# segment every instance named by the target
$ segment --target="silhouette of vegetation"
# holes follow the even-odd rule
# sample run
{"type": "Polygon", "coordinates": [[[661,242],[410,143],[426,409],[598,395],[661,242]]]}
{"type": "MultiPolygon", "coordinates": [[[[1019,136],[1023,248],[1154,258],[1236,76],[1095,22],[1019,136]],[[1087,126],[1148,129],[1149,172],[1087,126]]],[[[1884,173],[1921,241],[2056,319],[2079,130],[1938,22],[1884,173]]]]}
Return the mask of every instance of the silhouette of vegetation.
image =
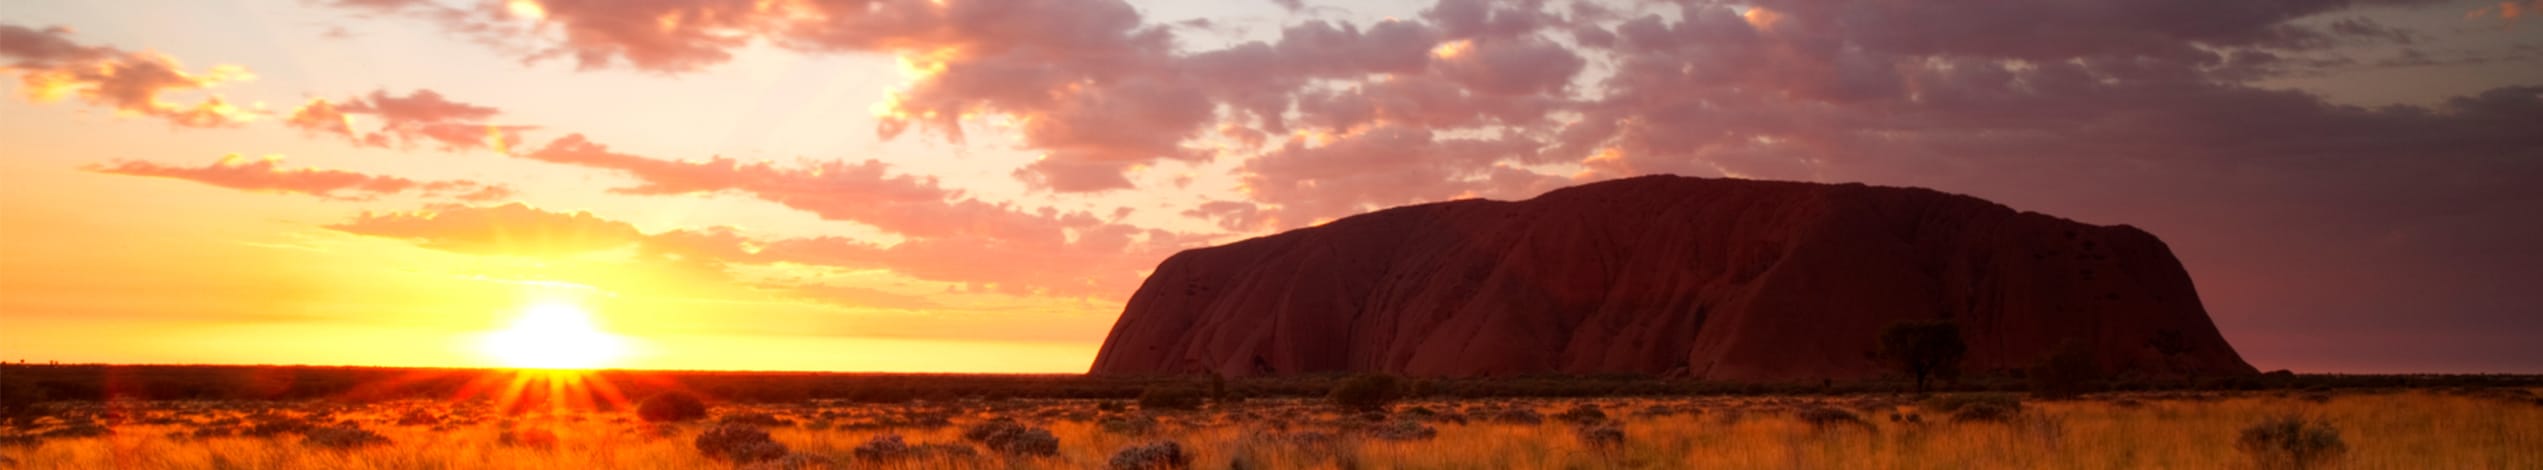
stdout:
{"type": "Polygon", "coordinates": [[[1161,385],[1147,388],[1137,399],[1141,410],[1191,410],[1199,408],[1205,400],[1204,391],[1197,389],[1183,386],[1161,385]]]}
{"type": "Polygon", "coordinates": [[[2095,389],[2102,373],[2091,349],[2082,343],[2074,340],[2063,342],[2026,371],[2026,377],[2030,382],[2032,394],[2036,397],[2054,399],[2072,398],[2095,389]]]}
{"type": "Polygon", "coordinates": [[[668,392],[655,395],[644,400],[637,409],[639,418],[649,422],[680,422],[701,419],[707,415],[707,408],[702,400],[690,394],[675,392],[668,392]]]}
{"type": "Polygon", "coordinates": [[[2282,416],[2269,419],[2243,430],[2236,446],[2253,459],[2259,467],[2267,469],[2305,469],[2320,468],[2337,458],[2348,449],[2338,430],[2326,422],[2311,420],[2298,416],[2282,416]]]}
{"type": "Polygon", "coordinates": [[[1889,361],[1913,379],[1916,394],[1926,392],[1929,378],[1953,378],[1959,374],[1958,366],[1968,350],[1957,324],[1948,320],[1925,321],[1905,321],[1891,324],[1881,331],[1878,341],[1878,356],[1889,361]]]}
{"type": "MultiPolygon", "coordinates": [[[[99,402],[113,400],[289,401],[320,400],[349,403],[460,397],[475,384],[509,382],[517,373],[510,370],[300,366],[129,365],[36,365],[0,364],[0,395],[8,408],[41,414],[37,405],[49,402],[99,402]]],[[[1133,400],[1153,387],[1193,387],[1191,377],[1124,377],[1050,374],[1026,375],[645,371],[592,371],[587,380],[612,384],[622,398],[639,400],[625,405],[640,408],[644,399],[669,392],[729,404],[788,403],[819,400],[882,404],[943,403],[967,400],[1050,399],[1133,400]]],[[[1914,384],[1894,379],[1820,383],[1732,383],[1630,375],[1534,376],[1473,379],[1421,379],[1435,399],[1541,398],[1717,395],[1724,396],[1812,396],[1907,392],[1914,384]]],[[[2484,388],[2543,387],[2543,376],[2494,374],[2335,375],[2278,373],[2274,374],[2177,378],[2117,377],[2103,380],[2101,389],[2115,392],[2484,388]]],[[[1224,379],[1230,397],[1283,398],[1328,398],[1339,385],[1358,376],[1323,375],[1224,379]]],[[[2028,391],[2032,382],[2005,376],[1972,376],[1926,390],[1937,392],[2028,391]]],[[[606,396],[550,397],[532,393],[515,406],[536,410],[552,399],[582,400],[604,408],[612,404],[606,396]]]]}
{"type": "Polygon", "coordinates": [[[1385,408],[1401,398],[1402,391],[1398,379],[1392,376],[1380,374],[1365,374],[1347,378],[1333,387],[1327,396],[1327,400],[1337,406],[1348,409],[1361,410],[1377,410],[1385,408]]]}

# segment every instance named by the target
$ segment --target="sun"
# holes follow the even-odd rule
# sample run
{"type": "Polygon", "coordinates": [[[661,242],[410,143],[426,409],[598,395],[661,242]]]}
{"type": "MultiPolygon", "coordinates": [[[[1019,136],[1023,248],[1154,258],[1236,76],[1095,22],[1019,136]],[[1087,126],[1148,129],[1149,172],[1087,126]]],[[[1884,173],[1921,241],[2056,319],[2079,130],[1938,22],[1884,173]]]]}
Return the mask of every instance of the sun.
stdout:
{"type": "Polygon", "coordinates": [[[488,334],[481,345],[483,353],[510,367],[542,369],[588,369],[607,365],[624,355],[628,349],[624,338],[597,329],[586,309],[574,304],[550,302],[531,305],[506,329],[488,334]]]}

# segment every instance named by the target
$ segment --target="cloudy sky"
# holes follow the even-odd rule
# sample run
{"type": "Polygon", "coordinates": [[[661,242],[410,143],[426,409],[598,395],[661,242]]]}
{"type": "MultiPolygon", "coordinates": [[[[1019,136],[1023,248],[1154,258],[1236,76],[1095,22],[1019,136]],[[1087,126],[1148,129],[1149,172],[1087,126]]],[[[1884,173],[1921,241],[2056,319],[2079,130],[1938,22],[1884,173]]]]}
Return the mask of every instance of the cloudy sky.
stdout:
{"type": "Polygon", "coordinates": [[[624,368],[1081,372],[1144,272],[1168,254],[1391,206],[1463,198],[1520,199],[1570,184],[1657,173],[1931,187],[2096,224],[2134,224],[2164,238],[2187,266],[2221,330],[2256,367],[2321,372],[2543,372],[2543,157],[2543,1],[2328,0],[1620,1],[1006,0],[180,0],[93,2],[36,0],[0,4],[0,146],[0,359],[177,363],[286,363],[463,366],[494,364],[473,342],[534,306],[571,302],[635,344],[624,368]]]}

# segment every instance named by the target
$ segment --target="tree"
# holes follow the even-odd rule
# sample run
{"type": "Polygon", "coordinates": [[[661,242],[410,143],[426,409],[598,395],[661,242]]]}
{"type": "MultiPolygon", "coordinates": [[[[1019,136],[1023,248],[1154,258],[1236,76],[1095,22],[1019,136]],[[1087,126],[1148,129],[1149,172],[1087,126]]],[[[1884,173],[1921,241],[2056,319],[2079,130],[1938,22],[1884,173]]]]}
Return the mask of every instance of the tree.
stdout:
{"type": "Polygon", "coordinates": [[[1928,320],[1924,321],[1903,321],[1886,326],[1879,335],[1878,355],[1914,378],[1916,394],[1924,393],[1929,379],[1935,377],[1952,377],[1958,374],[1958,366],[1967,351],[1956,323],[1949,320],[1928,320]]]}

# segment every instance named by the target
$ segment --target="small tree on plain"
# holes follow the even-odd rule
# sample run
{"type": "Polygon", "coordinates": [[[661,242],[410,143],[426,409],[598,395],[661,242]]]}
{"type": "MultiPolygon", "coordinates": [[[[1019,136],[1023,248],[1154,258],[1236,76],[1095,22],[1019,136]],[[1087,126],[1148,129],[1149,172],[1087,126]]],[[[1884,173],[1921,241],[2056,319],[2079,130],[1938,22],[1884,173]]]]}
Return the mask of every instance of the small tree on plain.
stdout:
{"type": "Polygon", "coordinates": [[[1966,353],[1966,347],[1956,323],[1949,320],[1928,320],[1924,321],[1903,321],[1886,326],[1879,335],[1878,355],[1913,378],[1916,393],[1921,394],[1926,391],[1928,380],[1934,377],[1952,377],[1958,375],[1958,366],[1966,353]]]}

